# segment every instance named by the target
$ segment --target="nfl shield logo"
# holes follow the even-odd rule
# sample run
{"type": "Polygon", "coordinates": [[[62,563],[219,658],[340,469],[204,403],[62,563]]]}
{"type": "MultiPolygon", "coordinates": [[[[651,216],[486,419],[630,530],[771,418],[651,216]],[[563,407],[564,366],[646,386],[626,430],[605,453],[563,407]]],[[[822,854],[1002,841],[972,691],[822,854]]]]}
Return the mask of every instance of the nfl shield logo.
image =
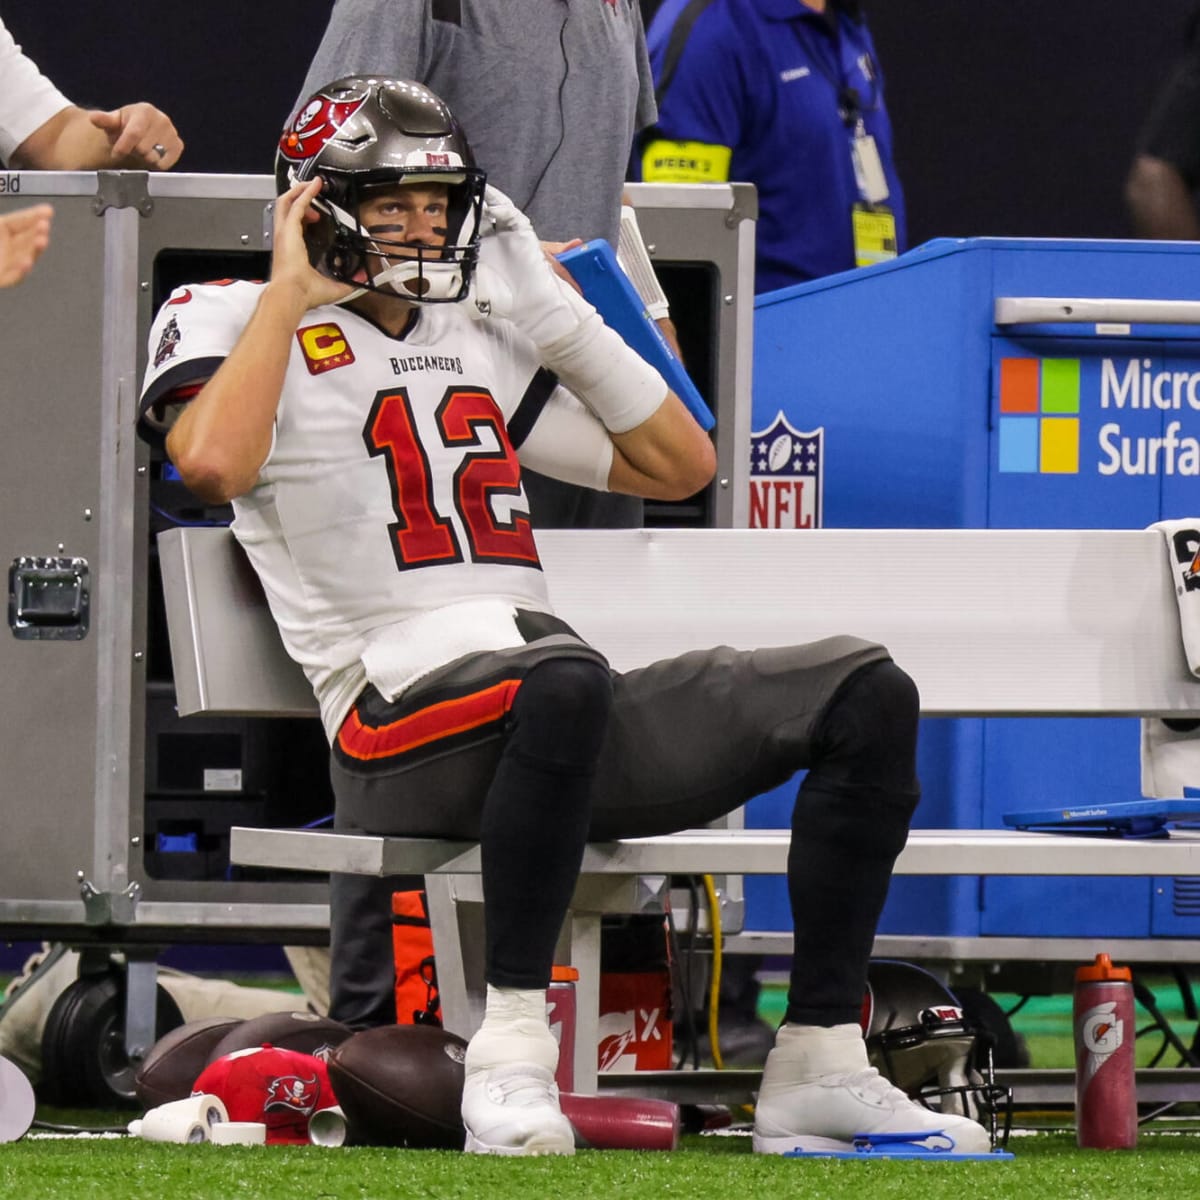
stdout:
{"type": "Polygon", "coordinates": [[[749,524],[751,528],[775,528],[802,529],[819,528],[822,524],[822,495],[823,427],[809,432],[796,431],[781,410],[768,428],[751,432],[749,524]]]}

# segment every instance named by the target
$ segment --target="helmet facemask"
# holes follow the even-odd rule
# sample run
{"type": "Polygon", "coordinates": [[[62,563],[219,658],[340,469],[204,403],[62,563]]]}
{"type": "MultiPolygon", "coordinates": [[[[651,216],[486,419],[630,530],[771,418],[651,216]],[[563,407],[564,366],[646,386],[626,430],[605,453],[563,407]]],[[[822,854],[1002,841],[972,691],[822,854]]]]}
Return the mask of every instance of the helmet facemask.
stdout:
{"type": "Polygon", "coordinates": [[[325,184],[313,205],[323,219],[304,229],[314,267],[355,288],[354,296],[371,291],[419,304],[456,302],[467,297],[477,262],[486,174],[475,165],[466,136],[446,105],[424,86],[404,80],[348,77],[321,88],[293,117],[280,140],[276,171],[279,191],[319,175],[325,184]],[[441,183],[448,188],[444,243],[423,245],[370,233],[358,219],[363,202],[378,188],[441,183]]]}
{"type": "Polygon", "coordinates": [[[941,1006],[920,1011],[916,1025],[879,1031],[866,1039],[871,1062],[889,1080],[931,1111],[969,1117],[988,1127],[993,1145],[1005,1145],[1011,1125],[1011,1090],[996,1083],[991,1048],[987,1036],[974,1028],[957,1007],[941,1006]]]}
{"type": "Polygon", "coordinates": [[[391,179],[347,179],[328,196],[323,192],[313,204],[326,217],[324,231],[316,231],[318,267],[327,274],[362,291],[371,291],[419,304],[454,303],[466,297],[478,258],[478,242],[485,178],[482,171],[470,170],[437,174],[395,172],[391,179]],[[445,184],[447,189],[445,236],[441,245],[390,239],[387,234],[373,233],[360,221],[361,204],[371,192],[393,185],[445,184]]]}
{"type": "Polygon", "coordinates": [[[934,976],[916,965],[889,960],[871,960],[862,1021],[870,1063],[893,1084],[932,1111],[969,1117],[989,1129],[993,1146],[1005,1145],[1012,1121],[1012,1090],[995,1082],[991,1036],[965,1016],[954,995],[934,976]]]}

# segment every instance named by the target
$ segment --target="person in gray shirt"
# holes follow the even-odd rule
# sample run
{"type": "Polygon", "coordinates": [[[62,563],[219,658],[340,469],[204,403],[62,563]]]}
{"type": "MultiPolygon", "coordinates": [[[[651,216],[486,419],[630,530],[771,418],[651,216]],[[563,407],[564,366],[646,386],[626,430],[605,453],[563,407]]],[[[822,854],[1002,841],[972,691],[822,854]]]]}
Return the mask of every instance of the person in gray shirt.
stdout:
{"type": "Polygon", "coordinates": [[[350,74],[382,74],[421,82],[442,96],[465,128],[478,162],[486,163],[490,178],[528,217],[541,238],[553,241],[602,237],[617,245],[622,188],[634,134],[656,120],[654,88],[637,0],[336,0],[327,26],[296,104],[329,81],[350,74]]]}
{"type": "MultiPolygon", "coordinates": [[[[372,73],[414,79],[450,97],[463,113],[462,122],[480,159],[500,166],[491,173],[524,208],[545,244],[556,250],[576,240],[604,239],[617,246],[624,184],[634,136],[657,120],[657,108],[642,11],[634,0],[352,0],[335,0],[327,29],[310,67],[301,98],[360,63],[369,63],[372,73]]],[[[534,523],[544,526],[623,525],[640,524],[641,505],[626,498],[604,498],[597,511],[610,519],[589,519],[592,507],[554,512],[534,498],[534,523]]],[[[657,316],[662,332],[678,355],[679,346],[664,304],[657,316]]]]}

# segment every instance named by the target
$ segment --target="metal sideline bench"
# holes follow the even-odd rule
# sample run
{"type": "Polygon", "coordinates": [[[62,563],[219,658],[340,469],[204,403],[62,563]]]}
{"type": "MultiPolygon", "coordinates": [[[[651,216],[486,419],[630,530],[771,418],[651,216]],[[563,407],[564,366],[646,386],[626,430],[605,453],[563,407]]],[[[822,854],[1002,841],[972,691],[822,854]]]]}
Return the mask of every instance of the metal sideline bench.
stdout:
{"type": "MultiPolygon", "coordinates": [[[[919,684],[924,715],[1200,716],[1200,685],[1184,660],[1172,577],[1160,533],[1149,531],[863,530],[781,531],[715,530],[544,531],[538,542],[557,611],[621,670],[718,641],[743,648],[802,641],[847,632],[882,641],[919,684]]],[[[160,534],[159,543],[179,713],[298,715],[315,713],[315,703],[299,668],[286,657],[252,572],[227,530],[187,528],[160,534]]],[[[480,1016],[478,848],[470,843],[234,828],[230,857],[245,865],[372,874],[425,873],[446,1024],[467,1036],[480,1016]]],[[[638,909],[647,877],[700,873],[775,874],[785,870],[787,830],[710,829],[589,846],[564,939],[570,960],[590,982],[577,997],[576,1088],[595,1091],[600,913],[638,909]]],[[[994,830],[913,830],[896,866],[898,874],[989,875],[1200,875],[1200,834],[1177,831],[1163,841],[1110,840],[994,830]]]]}

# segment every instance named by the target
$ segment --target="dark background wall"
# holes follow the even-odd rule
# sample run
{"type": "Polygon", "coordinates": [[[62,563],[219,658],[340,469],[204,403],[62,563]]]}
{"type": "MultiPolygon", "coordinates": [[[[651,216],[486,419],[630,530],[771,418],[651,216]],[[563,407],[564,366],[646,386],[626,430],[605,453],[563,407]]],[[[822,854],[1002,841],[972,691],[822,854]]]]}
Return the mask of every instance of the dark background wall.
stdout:
{"type": "Polygon", "coordinates": [[[1155,90],[1182,47],[1182,32],[1196,0],[969,0],[869,0],[866,5],[886,79],[889,108],[896,130],[900,166],[908,197],[913,243],[938,235],[1071,236],[1128,236],[1121,192],[1140,126],[1155,90]]]}
{"type": "Polygon", "coordinates": [[[278,134],[306,75],[308,64],[324,30],[332,0],[204,0],[186,5],[170,0],[65,0],[57,5],[44,0],[0,0],[0,17],[25,51],[72,101],[86,107],[111,107],[134,100],[150,100],[172,116],[187,146],[178,169],[197,172],[270,173],[278,134]]]}
{"type": "MultiPolygon", "coordinates": [[[[1180,46],[1183,25],[1196,0],[957,0],[877,0],[867,5],[886,78],[914,244],[933,236],[1125,236],[1121,189],[1138,130],[1155,89],[1180,46]]],[[[290,109],[327,18],[331,0],[205,0],[194,7],[148,0],[64,0],[2,0],[0,15],[29,53],[72,99],[91,107],[149,98],[173,116],[188,146],[181,170],[260,173],[269,170],[278,128],[290,109]]]]}

